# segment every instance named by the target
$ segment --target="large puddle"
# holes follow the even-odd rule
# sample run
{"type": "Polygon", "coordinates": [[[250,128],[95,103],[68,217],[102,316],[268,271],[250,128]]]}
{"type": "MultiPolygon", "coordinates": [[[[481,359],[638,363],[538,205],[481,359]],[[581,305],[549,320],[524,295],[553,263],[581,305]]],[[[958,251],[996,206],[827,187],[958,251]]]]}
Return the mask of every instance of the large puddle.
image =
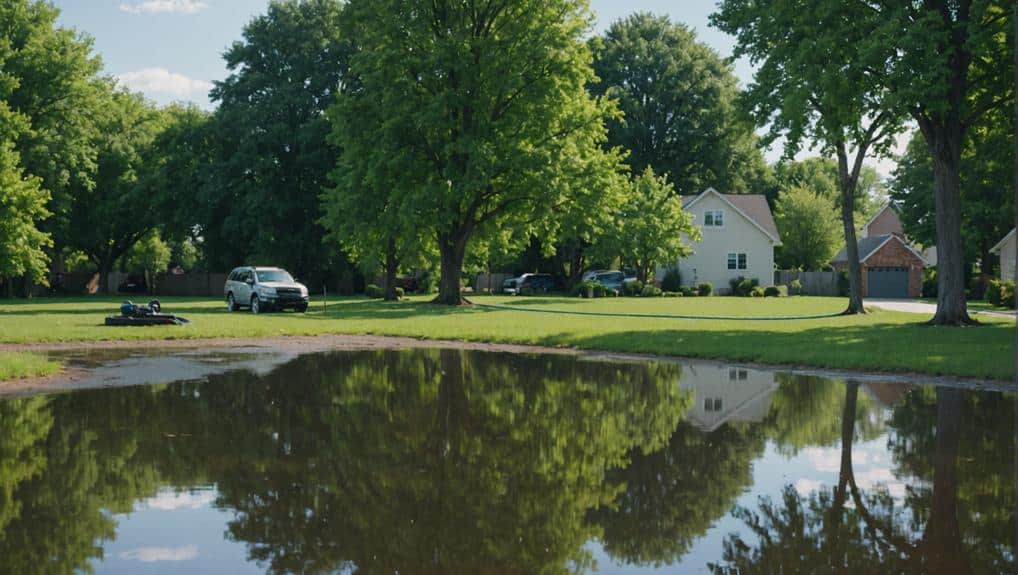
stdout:
{"type": "Polygon", "coordinates": [[[510,573],[1001,573],[1014,571],[1016,394],[945,387],[849,382],[713,364],[596,361],[579,357],[420,349],[329,353],[263,358],[254,350],[197,358],[181,351],[153,358],[125,354],[94,374],[86,390],[0,400],[0,573],[510,573]]]}

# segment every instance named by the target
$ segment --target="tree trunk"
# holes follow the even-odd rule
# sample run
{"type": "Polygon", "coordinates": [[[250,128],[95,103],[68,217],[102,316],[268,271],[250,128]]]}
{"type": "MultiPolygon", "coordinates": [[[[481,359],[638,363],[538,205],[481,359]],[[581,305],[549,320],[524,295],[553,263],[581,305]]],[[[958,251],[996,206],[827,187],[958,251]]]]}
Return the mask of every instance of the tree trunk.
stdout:
{"type": "Polygon", "coordinates": [[[109,277],[112,267],[112,262],[103,261],[99,265],[99,293],[106,294],[112,293],[108,284],[109,282],[109,277]]]}
{"type": "Polygon", "coordinates": [[[4,280],[5,281],[7,298],[9,299],[13,299],[14,295],[13,278],[9,277],[5,277],[4,280]]]}
{"type": "Polygon", "coordinates": [[[451,305],[462,305],[466,303],[461,294],[460,282],[467,238],[467,233],[462,231],[454,234],[440,236],[438,241],[441,260],[439,291],[438,296],[432,300],[432,303],[451,305]]]}
{"type": "Polygon", "coordinates": [[[965,292],[965,265],[963,240],[961,230],[960,169],[960,156],[962,136],[960,124],[954,129],[944,129],[932,130],[927,140],[933,161],[936,228],[938,302],[936,314],[930,323],[934,325],[969,325],[978,323],[968,316],[965,292]]]}
{"type": "Polygon", "coordinates": [[[385,266],[385,274],[383,279],[384,295],[384,300],[389,301],[395,301],[399,299],[396,292],[396,281],[399,261],[397,255],[396,243],[394,238],[390,238],[387,244],[385,266]]]}
{"type": "MultiPolygon", "coordinates": [[[[862,282],[862,266],[860,261],[854,221],[855,192],[858,175],[858,169],[854,167],[851,174],[849,170],[847,153],[843,144],[838,149],[838,164],[839,177],[840,207],[846,246],[846,253],[848,268],[849,290],[849,301],[847,309],[843,312],[845,315],[866,313],[863,305],[862,282]]],[[[857,158],[856,165],[861,165],[861,161],[857,158]]],[[[862,154],[864,150],[856,153],[862,154]]]]}
{"type": "Polygon", "coordinates": [[[926,526],[922,542],[923,557],[930,574],[970,573],[971,569],[959,527],[957,509],[959,480],[957,470],[957,463],[963,396],[961,390],[939,386],[936,391],[937,402],[936,447],[934,456],[932,508],[926,526]]]}

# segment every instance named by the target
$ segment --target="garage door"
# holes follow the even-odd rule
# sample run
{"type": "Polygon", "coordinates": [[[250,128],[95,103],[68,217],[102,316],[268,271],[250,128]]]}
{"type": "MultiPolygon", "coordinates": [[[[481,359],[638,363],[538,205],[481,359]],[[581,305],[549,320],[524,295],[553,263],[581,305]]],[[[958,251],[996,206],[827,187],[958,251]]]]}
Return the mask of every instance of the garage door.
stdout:
{"type": "Polygon", "coordinates": [[[908,267],[872,267],[867,269],[867,287],[868,297],[875,298],[908,298],[908,267]]]}

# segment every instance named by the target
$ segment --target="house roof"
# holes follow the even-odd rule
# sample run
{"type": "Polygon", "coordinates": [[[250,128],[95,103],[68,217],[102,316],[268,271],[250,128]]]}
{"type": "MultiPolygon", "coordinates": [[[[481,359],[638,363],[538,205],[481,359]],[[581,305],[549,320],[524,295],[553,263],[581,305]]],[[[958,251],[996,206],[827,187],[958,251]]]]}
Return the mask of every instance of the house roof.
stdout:
{"type": "MultiPolygon", "coordinates": [[[[888,201],[864,224],[863,229],[868,229],[871,224],[885,211],[890,208],[895,215],[898,216],[898,208],[896,204],[892,201],[888,201]]],[[[900,222],[900,216],[899,219],[900,222]]]]}
{"type": "Polygon", "coordinates": [[[1006,235],[994,246],[990,250],[991,253],[999,253],[1006,242],[1016,234],[1016,228],[1012,228],[1010,232],[1006,235]]]}
{"type": "MultiPolygon", "coordinates": [[[[887,234],[889,235],[871,236],[857,239],[859,255],[859,262],[863,263],[890,241],[897,241],[925,264],[929,265],[926,259],[899,236],[895,234],[887,234]]],[[[843,247],[831,261],[834,263],[848,263],[847,247],[843,247]]]]}
{"type": "Polygon", "coordinates": [[[711,194],[716,195],[729,204],[736,211],[756,226],[777,245],[781,244],[780,235],[765,196],[757,194],[723,194],[712,188],[708,188],[702,194],[681,196],[684,209],[688,208],[705,196],[711,194]]]}

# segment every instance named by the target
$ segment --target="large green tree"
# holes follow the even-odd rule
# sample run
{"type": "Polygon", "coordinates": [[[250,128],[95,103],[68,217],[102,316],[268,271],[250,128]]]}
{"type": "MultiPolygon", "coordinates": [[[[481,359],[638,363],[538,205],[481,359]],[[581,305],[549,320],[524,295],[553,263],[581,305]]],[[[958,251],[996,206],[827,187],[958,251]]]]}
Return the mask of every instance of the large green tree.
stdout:
{"type": "Polygon", "coordinates": [[[92,50],[92,40],[86,36],[57,24],[59,12],[51,3],[40,0],[8,0],[0,3],[0,98],[14,114],[26,122],[26,128],[12,137],[26,175],[40,178],[39,188],[50,193],[50,200],[46,207],[52,215],[43,228],[52,234],[58,245],[64,244],[73,196],[77,190],[90,188],[93,184],[96,154],[95,135],[103,101],[103,81],[98,75],[102,64],[92,50]]]}
{"type": "MultiPolygon", "coordinates": [[[[730,30],[741,29],[740,44],[753,44],[761,57],[773,58],[790,37],[816,55],[811,59],[785,60],[787,65],[771,70],[790,76],[806,71],[802,79],[826,79],[836,98],[817,101],[838,118],[863,117],[874,120],[906,114],[917,124],[933,162],[933,187],[938,255],[938,307],[931,323],[956,325],[973,323],[965,303],[965,257],[962,230],[961,171],[963,146],[967,132],[986,113],[1012,103],[1015,94],[1011,74],[1006,73],[1011,57],[1013,31],[1009,21],[1012,12],[994,0],[942,0],[895,2],[868,1],[849,3],[807,0],[775,6],[743,0],[725,2],[718,20],[730,30]],[[761,23],[777,23],[782,31],[763,40],[768,27],[761,23]]],[[[811,102],[804,97],[798,101],[799,109],[811,102]]],[[[790,101],[782,109],[791,110],[796,103],[790,101]]]]}
{"type": "Polygon", "coordinates": [[[223,265],[237,264],[252,258],[285,266],[299,277],[323,277],[338,260],[334,253],[324,249],[319,197],[328,185],[328,175],[339,152],[328,139],[329,125],[323,112],[333,102],[341,88],[347,64],[349,45],[342,34],[341,17],[343,6],[339,0],[273,0],[264,14],[255,18],[244,27],[243,40],[235,42],[224,54],[230,75],[212,88],[211,99],[219,104],[215,120],[217,158],[204,195],[205,208],[222,218],[209,218],[208,225],[218,227],[209,246],[223,265]]]}
{"type": "MultiPolygon", "coordinates": [[[[1014,227],[1014,185],[1011,175],[1013,150],[1010,141],[1015,137],[1012,132],[1011,109],[1002,109],[985,116],[985,120],[970,129],[966,138],[961,160],[961,212],[965,257],[968,262],[979,260],[982,273],[993,274],[998,258],[989,251],[1014,227]]],[[[936,245],[936,222],[933,189],[933,163],[924,140],[917,134],[909,143],[905,153],[900,159],[890,184],[891,196],[902,210],[902,218],[906,233],[917,241],[927,246],[936,245]]]]}
{"type": "MultiPolygon", "coordinates": [[[[372,145],[352,145],[343,151],[345,163],[377,166],[384,157],[393,177],[389,195],[411,225],[431,232],[442,260],[438,303],[461,304],[460,284],[464,259],[468,251],[484,251],[526,241],[538,228],[547,234],[555,232],[553,215],[598,192],[582,184],[590,181],[587,175],[615,162],[599,151],[605,139],[604,120],[610,109],[588,94],[585,87],[594,80],[590,52],[584,41],[592,20],[586,0],[533,0],[475,3],[354,0],[345,9],[354,20],[356,51],[350,68],[361,83],[365,98],[379,110],[371,116],[385,119],[356,134],[345,135],[372,145]]],[[[357,107],[339,105],[337,117],[359,112],[357,107]]]]}
{"type": "Polygon", "coordinates": [[[71,206],[67,239],[68,245],[85,253],[100,272],[100,289],[108,290],[107,278],[116,261],[128,251],[141,238],[160,223],[158,214],[150,208],[150,197],[143,183],[145,173],[151,166],[152,142],[165,125],[165,115],[140,95],[118,90],[107,94],[107,104],[98,120],[100,131],[94,143],[97,149],[97,165],[94,176],[94,186],[80,187],[75,189],[71,206]]]}
{"type": "Polygon", "coordinates": [[[596,37],[591,43],[594,48],[594,69],[600,81],[591,85],[592,92],[616,99],[623,116],[609,122],[609,144],[629,150],[628,162],[636,174],[649,167],[667,176],[680,194],[697,194],[710,187],[735,193],[761,192],[767,181],[769,171],[751,127],[740,118],[735,104],[739,87],[730,65],[711,48],[698,41],[693,30],[680,23],[673,23],[665,16],[637,13],[612,24],[602,37],[596,37]]]}
{"type": "Polygon", "coordinates": [[[850,298],[846,313],[866,313],[862,303],[862,278],[854,219],[858,184],[865,159],[869,153],[885,153],[893,143],[893,136],[900,126],[903,112],[897,105],[885,102],[886,96],[879,88],[879,79],[857,62],[863,59],[862,51],[868,40],[861,29],[835,24],[862,16],[858,13],[868,9],[864,3],[849,4],[827,0],[800,0],[785,3],[757,2],[753,0],[724,0],[712,18],[714,24],[737,38],[736,56],[747,56],[758,66],[753,82],[746,90],[744,104],[758,125],[768,127],[768,142],[782,136],[786,138],[785,155],[792,156],[805,142],[814,144],[837,158],[840,211],[849,267],[850,298]]]}
{"type": "Polygon", "coordinates": [[[776,256],[777,264],[783,269],[818,270],[829,263],[843,241],[843,234],[840,228],[836,205],[827,197],[817,194],[805,187],[794,187],[784,191],[778,198],[775,214],[776,223],[781,232],[783,245],[776,256]]]}
{"type": "MultiPolygon", "coordinates": [[[[25,177],[19,162],[19,155],[13,150],[13,143],[0,136],[0,277],[6,285],[8,296],[13,295],[13,282],[15,278],[26,277],[33,281],[46,281],[46,272],[49,259],[44,250],[52,244],[50,235],[39,230],[38,225],[49,213],[45,207],[50,194],[40,188],[40,180],[36,177],[25,177]]],[[[6,120],[4,104],[0,101],[0,121],[6,120]]]]}
{"type": "Polygon", "coordinates": [[[646,282],[659,265],[670,264],[692,252],[686,240],[698,241],[700,237],[699,227],[693,225],[692,215],[683,212],[681,199],[665,176],[657,176],[652,168],[648,167],[640,174],[636,175],[625,189],[623,203],[612,219],[608,229],[602,238],[598,251],[607,252],[609,261],[618,256],[623,263],[634,267],[641,282],[646,282]]]}

